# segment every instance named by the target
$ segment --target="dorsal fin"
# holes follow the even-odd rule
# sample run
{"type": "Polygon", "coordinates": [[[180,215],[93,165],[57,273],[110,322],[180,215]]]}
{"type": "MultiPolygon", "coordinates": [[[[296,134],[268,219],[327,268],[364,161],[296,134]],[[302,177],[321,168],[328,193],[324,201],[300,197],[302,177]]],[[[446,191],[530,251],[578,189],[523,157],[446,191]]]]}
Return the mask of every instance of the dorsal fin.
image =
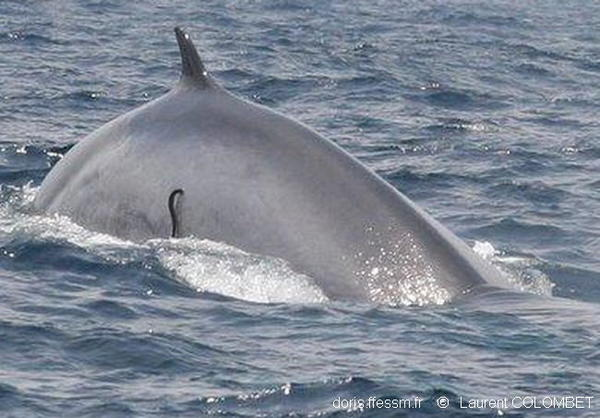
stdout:
{"type": "Polygon", "coordinates": [[[208,74],[189,35],[177,26],[175,32],[180,51],[182,64],[182,70],[181,77],[182,81],[186,81],[203,88],[210,87],[212,83],[208,74]]]}

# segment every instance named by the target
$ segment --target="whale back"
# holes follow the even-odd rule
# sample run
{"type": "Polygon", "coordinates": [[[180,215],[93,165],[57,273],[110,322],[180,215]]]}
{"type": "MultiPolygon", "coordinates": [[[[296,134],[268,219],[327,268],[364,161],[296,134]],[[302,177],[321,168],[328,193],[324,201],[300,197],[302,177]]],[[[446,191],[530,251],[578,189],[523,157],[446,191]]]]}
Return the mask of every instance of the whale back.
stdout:
{"type": "Polygon", "coordinates": [[[68,215],[76,222],[95,230],[134,240],[171,236],[175,214],[179,236],[192,235],[230,244],[246,251],[284,258],[296,271],[310,275],[329,296],[393,303],[416,291],[433,295],[434,301],[443,301],[486,283],[499,284],[503,281],[497,271],[482,260],[460,239],[344,150],[307,127],[267,108],[235,97],[220,86],[208,75],[188,35],[176,28],[176,33],[182,55],[182,74],[180,82],[167,94],[104,125],[76,145],[51,171],[42,184],[34,203],[39,210],[68,215]],[[176,190],[182,190],[175,213],[168,200],[176,190]]]}

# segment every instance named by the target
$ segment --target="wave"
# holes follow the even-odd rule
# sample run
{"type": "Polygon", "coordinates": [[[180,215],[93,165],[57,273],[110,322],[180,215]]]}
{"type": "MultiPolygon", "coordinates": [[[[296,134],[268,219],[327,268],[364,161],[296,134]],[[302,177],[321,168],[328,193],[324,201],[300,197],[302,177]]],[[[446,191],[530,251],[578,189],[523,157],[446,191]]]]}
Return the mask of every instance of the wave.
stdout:
{"type": "Polygon", "coordinates": [[[71,221],[68,217],[57,215],[45,216],[33,214],[28,210],[37,190],[30,183],[19,189],[22,193],[0,206],[0,244],[4,244],[5,251],[12,254],[6,247],[15,246],[16,242],[26,245],[32,245],[39,242],[74,246],[114,264],[140,263],[150,258],[175,279],[185,283],[200,292],[216,293],[229,297],[260,303],[319,303],[329,300],[310,277],[295,272],[282,260],[247,253],[229,245],[191,237],[180,239],[154,239],[139,243],[120,239],[110,235],[91,231],[71,221]]]}

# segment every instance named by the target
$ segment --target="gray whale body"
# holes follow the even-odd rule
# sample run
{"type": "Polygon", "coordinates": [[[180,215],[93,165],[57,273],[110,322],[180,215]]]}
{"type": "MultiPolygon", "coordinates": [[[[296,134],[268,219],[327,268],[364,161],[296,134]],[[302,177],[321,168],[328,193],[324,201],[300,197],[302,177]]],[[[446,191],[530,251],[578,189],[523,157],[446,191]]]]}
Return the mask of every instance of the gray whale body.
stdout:
{"type": "Polygon", "coordinates": [[[429,301],[445,301],[487,286],[504,286],[504,279],[500,273],[477,255],[460,239],[350,154],[304,125],[267,108],[235,97],[220,86],[206,71],[189,36],[176,27],[176,35],[182,58],[181,80],[166,94],[105,124],[77,144],[52,169],[43,182],[34,200],[34,208],[45,213],[59,213],[90,229],[137,241],[151,238],[189,235],[229,244],[246,251],[285,259],[296,272],[311,276],[329,298],[354,299],[379,303],[394,303],[423,297],[429,301]]]}

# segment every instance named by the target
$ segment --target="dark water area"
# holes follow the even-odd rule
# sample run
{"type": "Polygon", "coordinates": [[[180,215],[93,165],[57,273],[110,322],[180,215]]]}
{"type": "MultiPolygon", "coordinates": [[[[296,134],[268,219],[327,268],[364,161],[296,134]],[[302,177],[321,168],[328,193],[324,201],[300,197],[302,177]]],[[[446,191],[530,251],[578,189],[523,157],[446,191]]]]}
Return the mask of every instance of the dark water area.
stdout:
{"type": "Polygon", "coordinates": [[[316,2],[264,1],[219,2],[15,1],[0,1],[0,409],[0,417],[288,416],[600,417],[600,81],[600,4],[595,2],[423,1],[316,2]],[[328,300],[309,278],[293,272],[284,261],[243,252],[223,244],[192,238],[133,243],[90,231],[60,216],[41,216],[30,211],[30,203],[48,170],[80,139],[107,121],[168,91],[179,77],[179,55],[172,31],[179,24],[193,36],[208,69],[228,90],[304,122],[352,153],[461,237],[509,277],[516,291],[490,293],[443,305],[381,306],[328,300]],[[419,407],[368,407],[369,398],[385,401],[420,400],[419,407]],[[470,399],[505,399],[507,405],[461,408],[470,399]],[[554,401],[580,397],[577,409],[554,401]],[[447,409],[436,403],[447,398],[447,409]]]}

